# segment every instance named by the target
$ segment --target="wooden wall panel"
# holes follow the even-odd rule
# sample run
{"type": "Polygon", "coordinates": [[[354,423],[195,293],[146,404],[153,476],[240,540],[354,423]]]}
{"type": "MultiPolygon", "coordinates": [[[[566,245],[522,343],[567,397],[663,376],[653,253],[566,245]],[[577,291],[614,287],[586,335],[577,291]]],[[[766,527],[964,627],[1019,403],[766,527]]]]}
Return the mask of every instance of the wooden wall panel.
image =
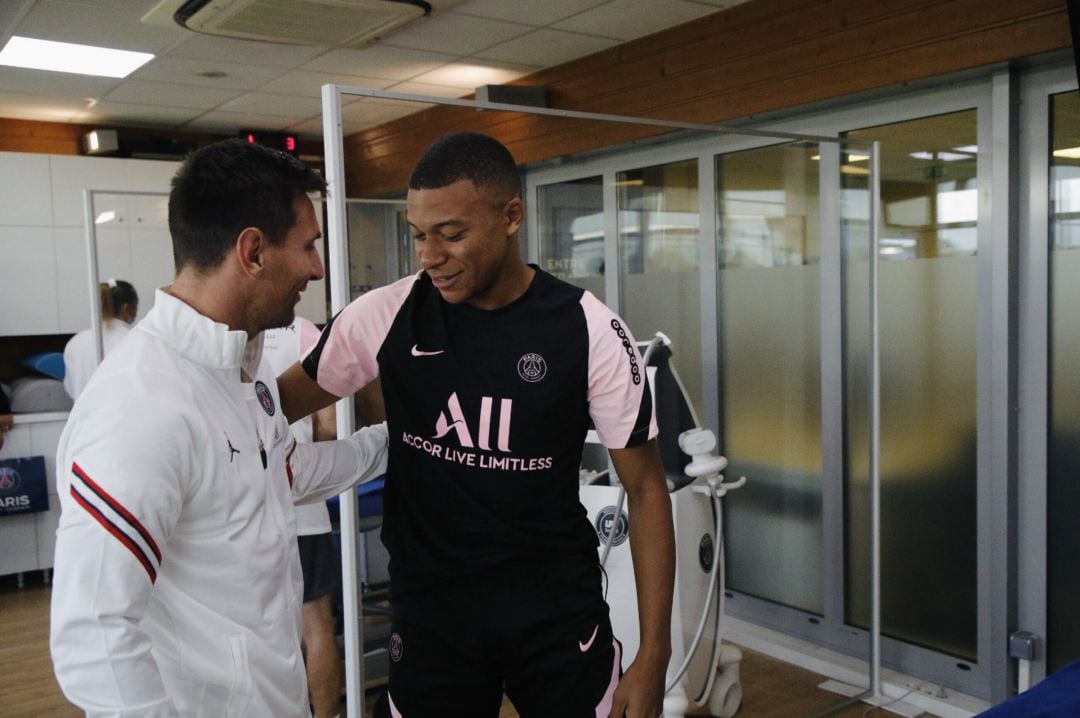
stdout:
{"type": "Polygon", "coordinates": [[[71,155],[79,153],[79,138],[88,129],[80,125],[0,118],[0,151],[22,152],[48,154],[71,155]]]}
{"type": "MultiPolygon", "coordinates": [[[[546,86],[551,107],[702,123],[718,123],[1066,48],[1072,44],[1064,0],[878,0],[754,0],[733,8],[521,79],[520,84],[546,86]]],[[[657,134],[657,129],[593,123],[437,106],[345,139],[346,182],[350,197],[375,197],[404,190],[411,165],[429,143],[446,132],[467,129],[486,132],[504,141],[521,163],[601,148],[657,134]]]]}

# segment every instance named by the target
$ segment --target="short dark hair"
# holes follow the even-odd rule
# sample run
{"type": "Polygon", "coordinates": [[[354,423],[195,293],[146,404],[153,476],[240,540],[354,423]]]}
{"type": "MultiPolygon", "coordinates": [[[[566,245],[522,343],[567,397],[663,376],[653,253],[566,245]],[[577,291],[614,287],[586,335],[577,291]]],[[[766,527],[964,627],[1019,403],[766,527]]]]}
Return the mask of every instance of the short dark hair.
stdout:
{"type": "Polygon", "coordinates": [[[512,155],[504,145],[490,136],[473,132],[459,132],[445,135],[430,146],[419,159],[410,176],[409,189],[438,189],[463,179],[469,180],[478,187],[490,188],[498,192],[500,201],[521,195],[520,182],[516,165],[512,155]]]}
{"type": "Polygon", "coordinates": [[[177,272],[189,264],[202,271],[220,266],[242,229],[255,226],[262,230],[273,244],[280,244],[296,221],[294,202],[298,196],[314,192],[326,192],[326,182],[317,172],[289,154],[239,139],[230,139],[207,145],[190,154],[173,178],[169,202],[169,223],[177,272]]]}

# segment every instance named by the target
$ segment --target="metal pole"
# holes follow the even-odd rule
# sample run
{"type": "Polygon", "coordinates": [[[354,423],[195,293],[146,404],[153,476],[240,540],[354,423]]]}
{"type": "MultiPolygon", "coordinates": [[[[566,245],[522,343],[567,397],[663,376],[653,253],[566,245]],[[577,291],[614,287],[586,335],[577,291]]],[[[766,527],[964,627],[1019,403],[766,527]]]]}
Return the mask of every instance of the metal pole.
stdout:
{"type": "MultiPolygon", "coordinates": [[[[345,175],[344,170],[340,91],[336,85],[323,85],[322,90],[323,127],[326,180],[328,187],[326,206],[328,211],[329,275],[332,313],[336,314],[350,302],[345,175]]],[[[358,534],[357,499],[355,490],[351,489],[339,495],[344,625],[347,716],[365,717],[364,695],[363,624],[361,617],[361,600],[358,576],[358,534]]],[[[351,395],[338,401],[336,406],[338,438],[348,437],[354,430],[354,402],[351,395]]]]}
{"type": "Polygon", "coordinates": [[[84,189],[84,217],[89,280],[91,319],[91,327],[95,342],[95,354],[96,358],[95,367],[101,363],[104,354],[103,343],[103,333],[99,285],[100,284],[96,238],[96,226],[94,212],[94,191],[90,189],[84,189]]]}
{"type": "Polygon", "coordinates": [[[880,505],[880,392],[879,261],[881,204],[880,191],[880,142],[874,141],[871,146],[870,171],[870,255],[869,270],[870,342],[869,432],[870,448],[869,467],[871,550],[870,558],[871,610],[870,680],[874,698],[881,697],[881,558],[880,505]]]}

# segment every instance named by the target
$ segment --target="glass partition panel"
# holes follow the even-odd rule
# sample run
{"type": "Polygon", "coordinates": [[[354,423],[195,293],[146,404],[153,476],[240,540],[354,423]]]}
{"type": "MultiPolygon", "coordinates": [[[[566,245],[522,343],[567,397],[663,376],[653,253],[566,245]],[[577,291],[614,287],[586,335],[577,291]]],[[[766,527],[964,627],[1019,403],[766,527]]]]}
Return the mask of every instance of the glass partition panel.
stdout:
{"type": "Polygon", "coordinates": [[[751,479],[726,506],[727,539],[732,549],[728,559],[728,585],[734,590],[818,614],[823,614],[823,580],[819,237],[820,233],[818,148],[814,145],[797,144],[767,147],[723,155],[716,160],[720,321],[719,336],[721,447],[729,462],[728,476],[745,475],[751,479]]]}
{"type": "MultiPolygon", "coordinates": [[[[883,218],[880,251],[879,319],[881,367],[881,450],[882,630],[885,635],[971,661],[977,657],[976,468],[976,300],[977,160],[976,112],[972,110],[855,131],[848,138],[881,141],[881,187],[883,218]]],[[[866,369],[867,256],[850,246],[844,253],[845,368],[846,622],[859,627],[868,627],[868,501],[866,369]]],[[[843,192],[854,195],[866,189],[867,162],[849,153],[843,167],[843,192]]],[[[857,229],[860,219],[847,218],[845,232],[857,229]]]]}
{"type": "Polygon", "coordinates": [[[1047,488],[1047,672],[1055,671],[1080,656],[1080,612],[1076,609],[1080,586],[1080,524],[1076,519],[1080,501],[1080,484],[1077,480],[1077,469],[1080,464],[1080,375],[1075,368],[1080,357],[1080,99],[1075,91],[1052,96],[1052,153],[1050,159],[1050,295],[1047,488]]]}
{"type": "Polygon", "coordinates": [[[539,267],[559,278],[590,291],[601,300],[605,302],[604,229],[603,192],[602,176],[596,176],[540,186],[537,191],[539,252],[539,267]]]}
{"type": "Polygon", "coordinates": [[[695,406],[702,406],[701,379],[699,265],[698,258],[699,224],[698,172],[696,160],[687,160],[617,173],[618,245],[620,260],[620,312],[639,341],[647,341],[659,330],[673,341],[674,363],[695,406]]]}

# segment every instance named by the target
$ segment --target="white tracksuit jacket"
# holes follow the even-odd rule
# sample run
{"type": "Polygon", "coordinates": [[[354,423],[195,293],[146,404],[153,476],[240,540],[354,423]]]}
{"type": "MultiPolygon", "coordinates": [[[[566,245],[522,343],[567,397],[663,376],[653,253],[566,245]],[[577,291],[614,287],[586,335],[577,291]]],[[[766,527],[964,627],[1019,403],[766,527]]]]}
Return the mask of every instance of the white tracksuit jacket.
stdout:
{"type": "Polygon", "coordinates": [[[57,678],[67,698],[93,716],[156,718],[162,716],[291,718],[310,715],[300,646],[302,581],[295,538],[294,500],[319,501],[385,471],[386,435],[384,426],[361,431],[346,441],[296,445],[280,408],[274,376],[261,358],[261,342],[207,318],[159,289],[153,310],[103,362],[74,408],[59,443],[56,470],[62,513],[57,534],[51,621],[51,650],[57,678]],[[241,366],[254,368],[252,382],[241,381],[241,366]]]}

